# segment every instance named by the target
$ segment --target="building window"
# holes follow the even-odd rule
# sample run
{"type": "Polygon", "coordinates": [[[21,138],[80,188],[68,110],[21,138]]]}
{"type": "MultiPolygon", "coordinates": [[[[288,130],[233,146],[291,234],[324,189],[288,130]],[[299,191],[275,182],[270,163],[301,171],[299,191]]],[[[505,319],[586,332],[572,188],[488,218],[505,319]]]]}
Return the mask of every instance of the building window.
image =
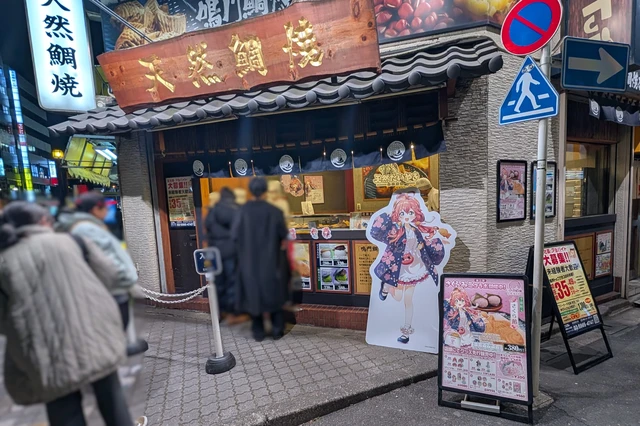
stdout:
{"type": "Polygon", "coordinates": [[[612,184],[610,164],[612,145],[585,144],[579,143],[567,143],[565,184],[566,186],[565,217],[572,218],[613,213],[610,209],[612,198],[614,192],[610,186],[612,184]]]}

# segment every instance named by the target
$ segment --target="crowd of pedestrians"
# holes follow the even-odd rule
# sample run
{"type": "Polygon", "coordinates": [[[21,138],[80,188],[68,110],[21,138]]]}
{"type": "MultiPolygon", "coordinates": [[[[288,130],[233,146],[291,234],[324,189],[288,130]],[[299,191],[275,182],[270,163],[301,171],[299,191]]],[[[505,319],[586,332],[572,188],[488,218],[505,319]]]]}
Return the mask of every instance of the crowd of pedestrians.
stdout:
{"type": "Polygon", "coordinates": [[[125,325],[128,320],[128,295],[138,279],[136,270],[129,256],[120,243],[107,229],[102,221],[106,214],[105,200],[100,193],[88,193],[78,198],[75,210],[62,213],[58,225],[47,209],[37,204],[20,201],[12,202],[0,211],[0,333],[7,338],[4,371],[6,389],[14,402],[21,405],[45,404],[50,426],[83,426],[87,424],[83,413],[81,388],[92,385],[99,410],[107,426],[145,426],[148,419],[143,416],[134,421],[131,417],[119,378],[118,369],[126,357],[125,325]]]}

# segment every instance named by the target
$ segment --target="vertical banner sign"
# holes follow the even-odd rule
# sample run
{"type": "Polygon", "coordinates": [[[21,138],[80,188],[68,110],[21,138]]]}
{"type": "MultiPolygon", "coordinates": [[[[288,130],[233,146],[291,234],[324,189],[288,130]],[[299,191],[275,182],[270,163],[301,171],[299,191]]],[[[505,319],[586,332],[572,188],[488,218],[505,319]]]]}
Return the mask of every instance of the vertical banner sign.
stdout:
{"type": "Polygon", "coordinates": [[[438,287],[439,279],[455,245],[456,233],[450,226],[443,224],[438,213],[429,211],[417,188],[394,191],[388,206],[373,214],[366,231],[367,239],[378,247],[379,253],[370,268],[372,283],[366,335],[367,343],[382,346],[433,353],[438,353],[438,287]]]}
{"type": "Polygon", "coordinates": [[[195,206],[193,200],[191,185],[191,177],[166,178],[167,192],[167,198],[169,210],[169,215],[170,227],[173,229],[191,227],[195,227],[195,206]]]}
{"type": "Polygon", "coordinates": [[[26,7],[38,98],[41,107],[45,110],[67,112],[83,112],[95,108],[95,94],[93,65],[82,0],[26,0],[26,7]]]}
{"type": "Polygon", "coordinates": [[[529,403],[532,399],[530,376],[527,303],[526,298],[526,278],[521,276],[477,275],[447,275],[442,276],[440,312],[441,322],[440,380],[440,388],[457,392],[472,394],[520,403],[529,403]]]}
{"type": "Polygon", "coordinates": [[[594,297],[591,293],[585,271],[581,262],[574,242],[569,241],[545,247],[543,260],[544,266],[553,295],[560,321],[560,325],[564,330],[568,338],[600,327],[600,320],[594,297]]]}

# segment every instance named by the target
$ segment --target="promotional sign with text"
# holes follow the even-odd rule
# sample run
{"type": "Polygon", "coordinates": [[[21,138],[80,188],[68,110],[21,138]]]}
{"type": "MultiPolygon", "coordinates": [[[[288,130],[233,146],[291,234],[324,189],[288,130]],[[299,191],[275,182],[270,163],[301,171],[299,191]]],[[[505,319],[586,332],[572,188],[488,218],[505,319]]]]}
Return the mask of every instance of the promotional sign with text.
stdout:
{"type": "Polygon", "coordinates": [[[216,94],[244,91],[279,83],[291,83],[312,78],[340,75],[356,71],[380,71],[380,61],[376,27],[372,0],[349,1],[328,0],[320,2],[300,2],[280,11],[242,22],[211,29],[188,33],[175,38],[129,49],[104,53],[98,58],[120,107],[128,111],[145,106],[170,103],[186,99],[202,98],[216,94]]]}
{"type": "Polygon", "coordinates": [[[530,402],[532,398],[529,379],[530,374],[526,306],[526,281],[524,277],[477,275],[447,275],[441,279],[441,346],[439,384],[442,389],[523,403],[530,402]]]}
{"type": "Polygon", "coordinates": [[[600,321],[594,298],[591,293],[585,272],[574,242],[570,241],[550,246],[545,246],[543,260],[544,266],[563,327],[568,337],[600,326],[600,321]]]}
{"type": "Polygon", "coordinates": [[[95,95],[93,61],[91,53],[82,0],[26,0],[26,8],[38,99],[41,107],[47,111],[82,112],[95,108],[95,95]]]}
{"type": "MultiPolygon", "coordinates": [[[[110,9],[127,20],[148,37],[155,41],[162,40],[198,30],[214,28],[279,11],[294,3],[290,0],[102,0],[110,9]]],[[[508,11],[516,4],[518,0],[375,0],[376,23],[381,42],[391,41],[401,38],[422,36],[476,26],[489,25],[501,25],[508,11]]],[[[103,12],[102,22],[105,51],[115,50],[139,46],[145,44],[144,39],[103,12]]],[[[342,0],[346,3],[359,4],[358,0],[342,0]]]]}

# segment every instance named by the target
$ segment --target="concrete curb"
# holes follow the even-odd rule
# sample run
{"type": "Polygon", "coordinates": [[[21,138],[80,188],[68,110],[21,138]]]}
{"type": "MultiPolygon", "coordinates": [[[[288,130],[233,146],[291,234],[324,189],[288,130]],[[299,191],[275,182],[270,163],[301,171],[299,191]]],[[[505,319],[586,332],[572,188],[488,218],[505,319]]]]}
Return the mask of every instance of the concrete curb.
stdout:
{"type": "Polygon", "coordinates": [[[288,401],[276,404],[260,409],[253,413],[237,417],[228,425],[235,426],[287,426],[304,424],[316,418],[324,416],[370,398],[388,393],[396,389],[429,379],[437,376],[437,359],[434,355],[433,361],[426,371],[424,367],[418,365],[378,375],[374,378],[365,379],[355,383],[349,383],[332,392],[325,389],[307,394],[293,401],[288,401]]]}

